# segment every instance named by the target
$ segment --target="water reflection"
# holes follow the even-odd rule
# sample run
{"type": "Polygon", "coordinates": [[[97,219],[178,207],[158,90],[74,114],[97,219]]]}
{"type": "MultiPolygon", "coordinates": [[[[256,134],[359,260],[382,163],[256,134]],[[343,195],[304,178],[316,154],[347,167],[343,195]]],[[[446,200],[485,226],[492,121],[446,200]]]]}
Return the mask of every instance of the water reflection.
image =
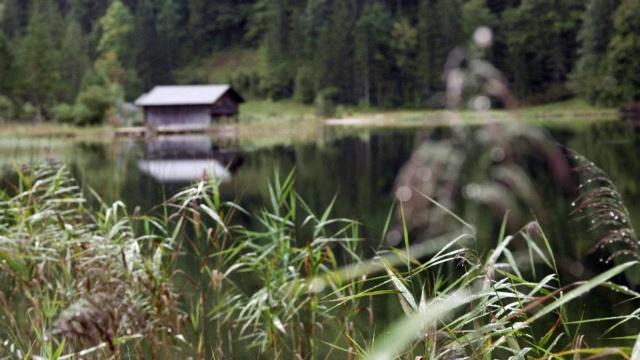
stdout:
{"type": "MultiPolygon", "coordinates": [[[[433,131],[423,131],[415,150],[398,175],[394,191],[394,195],[402,206],[396,213],[397,227],[406,226],[414,241],[422,241],[448,233],[460,227],[461,223],[447,211],[452,211],[473,225],[500,223],[505,216],[508,230],[513,234],[534,218],[546,223],[550,217],[545,205],[552,199],[574,196],[577,183],[572,175],[570,165],[562,150],[545,130],[516,124],[494,124],[480,127],[444,128],[433,131]]],[[[398,228],[390,233],[390,242],[397,241],[398,228]]],[[[479,235],[493,232],[485,228],[479,235]]]]}
{"type": "Polygon", "coordinates": [[[151,177],[161,184],[178,183],[187,183],[212,177],[224,183],[230,183],[232,174],[243,161],[237,149],[237,139],[212,139],[205,135],[189,134],[191,135],[175,135],[155,138],[147,140],[144,144],[144,158],[138,161],[137,165],[141,172],[151,177]]]}

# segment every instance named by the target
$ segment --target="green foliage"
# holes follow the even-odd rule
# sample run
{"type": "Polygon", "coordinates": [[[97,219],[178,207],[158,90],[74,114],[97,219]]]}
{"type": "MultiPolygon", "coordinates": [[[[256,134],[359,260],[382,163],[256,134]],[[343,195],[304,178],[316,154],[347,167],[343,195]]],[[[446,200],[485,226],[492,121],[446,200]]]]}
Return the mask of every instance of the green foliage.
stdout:
{"type": "Polygon", "coordinates": [[[52,34],[49,30],[47,20],[56,9],[48,0],[36,0],[33,5],[25,37],[22,41],[21,49],[18,55],[20,70],[19,82],[17,91],[25,98],[32,102],[36,108],[36,117],[42,121],[44,109],[57,100],[58,92],[62,86],[61,71],[61,55],[52,34]]]}
{"type": "Polygon", "coordinates": [[[100,53],[115,52],[120,59],[132,61],[132,47],[131,34],[133,30],[133,17],[128,7],[123,4],[120,0],[113,0],[105,14],[99,21],[102,31],[102,35],[96,48],[100,53]]]}
{"type": "Polygon", "coordinates": [[[484,56],[503,71],[518,98],[526,104],[562,100],[573,92],[593,103],[612,106],[637,95],[635,48],[637,33],[635,3],[631,0],[556,1],[552,0],[497,1],[469,0],[364,1],[220,0],[210,4],[204,0],[99,1],[95,0],[4,0],[1,24],[9,46],[5,48],[0,40],[0,89],[16,103],[27,100],[45,113],[58,102],[71,102],[80,90],[81,78],[92,62],[111,62],[111,80],[120,83],[128,100],[157,84],[227,82],[239,85],[244,93],[254,97],[311,102],[322,88],[341,87],[338,104],[386,107],[443,107],[445,85],[442,76],[451,51],[470,43],[472,34],[481,25],[493,29],[492,47],[483,49],[484,56]],[[260,58],[247,70],[231,74],[215,67],[195,72],[191,69],[197,61],[231,51],[258,53],[260,58]],[[15,65],[13,71],[7,71],[7,64],[15,65]]]}
{"type": "Polygon", "coordinates": [[[105,118],[108,109],[114,106],[115,102],[115,98],[112,91],[108,88],[100,86],[92,85],[79,93],[74,110],[75,124],[83,126],[101,124],[105,118]]]}
{"type": "Polygon", "coordinates": [[[0,93],[6,96],[13,93],[16,79],[15,73],[15,57],[8,41],[3,32],[0,30],[0,93]]]}
{"type": "Polygon", "coordinates": [[[63,78],[66,79],[65,85],[64,100],[70,102],[74,100],[81,88],[83,78],[90,67],[88,43],[86,36],[82,30],[79,23],[74,19],[68,19],[71,17],[67,15],[67,25],[63,37],[61,45],[62,65],[62,70],[63,78]]]}
{"type": "Polygon", "coordinates": [[[118,97],[127,96],[131,98],[139,95],[140,91],[140,81],[135,64],[138,51],[134,46],[134,42],[132,37],[134,28],[134,19],[128,7],[118,0],[112,2],[104,16],[99,20],[102,32],[97,48],[100,55],[94,62],[94,66],[95,70],[105,75],[110,82],[109,86],[114,90],[113,95],[118,97]],[[119,93],[121,88],[124,94],[119,93]]]}
{"type": "Polygon", "coordinates": [[[53,109],[53,119],[63,123],[74,123],[76,115],[75,110],[73,105],[65,104],[57,104],[53,109]]]}
{"type": "Polygon", "coordinates": [[[304,104],[312,104],[315,98],[314,76],[314,72],[312,68],[307,66],[302,68],[297,72],[295,82],[295,90],[294,99],[304,104]]]}
{"type": "Polygon", "coordinates": [[[15,109],[14,105],[10,99],[8,97],[0,95],[0,122],[8,121],[9,120],[13,120],[15,117],[15,109]]]}
{"type": "Polygon", "coordinates": [[[39,109],[30,102],[26,102],[22,104],[22,106],[21,110],[19,114],[19,118],[22,120],[26,120],[30,121],[37,120],[38,110],[39,109]]]}
{"type": "Polygon", "coordinates": [[[637,310],[618,300],[637,298],[640,294],[610,281],[616,276],[638,266],[637,262],[624,262],[584,281],[564,283],[563,259],[555,259],[550,241],[535,221],[509,235],[505,222],[495,235],[495,245],[475,251],[472,225],[450,212],[446,212],[460,227],[451,234],[407,247],[378,249],[374,258],[364,259],[359,254],[363,246],[356,221],[331,217],[333,203],[317,214],[295,193],[293,173],[281,179],[278,172],[269,188],[269,204],[252,214],[235,204],[221,200],[216,176],[184,189],[161,206],[155,217],[128,212],[124,203],[101,204],[97,210],[86,209],[86,199],[63,165],[46,163],[29,168],[14,168],[12,185],[0,191],[0,312],[6,323],[0,330],[0,355],[12,357],[32,357],[167,358],[330,358],[359,357],[369,359],[412,358],[503,358],[527,354],[534,358],[616,354],[629,357],[637,334],[637,310]],[[608,318],[592,318],[583,300],[597,291],[611,292],[618,303],[608,318]],[[594,334],[583,333],[584,326],[596,321],[603,330],[594,334]],[[591,346],[591,342],[607,335],[607,346],[591,346]],[[237,224],[244,216],[255,224],[249,229],[237,224]],[[375,305],[386,301],[386,308],[375,305]]]}
{"type": "Polygon", "coordinates": [[[450,1],[442,0],[436,1],[424,0],[419,2],[417,28],[419,36],[418,40],[417,69],[418,76],[423,80],[423,88],[415,90],[421,91],[421,99],[426,100],[435,96],[445,88],[442,76],[447,57],[455,47],[461,45],[462,41],[466,42],[469,39],[460,39],[463,33],[462,20],[458,15],[461,11],[461,1],[450,1]]]}
{"type": "Polygon", "coordinates": [[[337,103],[340,93],[340,89],[335,87],[329,87],[321,90],[316,97],[315,102],[316,112],[316,116],[325,118],[332,117],[336,117],[337,103]]]}
{"type": "Polygon", "coordinates": [[[609,50],[606,56],[606,61],[610,69],[610,74],[618,85],[612,88],[613,97],[620,103],[632,99],[640,98],[640,81],[636,76],[640,70],[640,60],[636,55],[640,50],[640,3],[632,0],[623,0],[616,10],[613,16],[613,20],[615,31],[613,36],[609,45],[609,50]]]}
{"type": "Polygon", "coordinates": [[[388,64],[385,57],[390,53],[388,46],[392,30],[392,15],[387,7],[380,3],[376,2],[365,6],[356,24],[354,37],[355,41],[355,58],[357,75],[356,86],[362,90],[355,91],[365,107],[369,107],[372,103],[381,106],[387,93],[383,90],[385,80],[383,75],[388,71],[388,64]]]}
{"type": "Polygon", "coordinates": [[[584,2],[576,0],[558,2],[550,0],[526,0],[521,2],[519,6],[505,11],[502,15],[504,23],[503,30],[505,34],[512,65],[507,72],[513,77],[515,94],[521,97],[544,91],[551,85],[565,82],[570,71],[577,58],[577,51],[578,45],[576,41],[581,16],[584,9],[584,2]]]}
{"type": "Polygon", "coordinates": [[[583,22],[579,34],[580,46],[580,56],[570,77],[570,88],[577,94],[592,104],[603,105],[616,105],[611,93],[616,84],[616,80],[610,75],[605,59],[609,44],[614,34],[613,15],[619,0],[591,0],[588,4],[583,16],[583,22]]]}
{"type": "Polygon", "coordinates": [[[138,237],[134,230],[134,223],[151,224],[142,217],[130,217],[120,202],[92,214],[83,207],[85,199],[65,168],[54,164],[41,164],[33,168],[15,170],[19,180],[14,190],[0,193],[0,256],[2,260],[2,300],[0,307],[7,324],[0,331],[0,337],[6,340],[0,348],[0,353],[20,357],[29,355],[55,359],[61,352],[72,355],[76,349],[100,357],[147,348],[151,356],[159,356],[160,348],[148,347],[166,340],[166,328],[172,316],[162,310],[176,305],[174,294],[162,286],[168,279],[161,267],[164,249],[170,248],[170,239],[158,228],[150,229],[146,236],[138,237]],[[144,339],[142,343],[136,341],[139,337],[144,339]],[[24,312],[11,310],[30,309],[24,312]]]}

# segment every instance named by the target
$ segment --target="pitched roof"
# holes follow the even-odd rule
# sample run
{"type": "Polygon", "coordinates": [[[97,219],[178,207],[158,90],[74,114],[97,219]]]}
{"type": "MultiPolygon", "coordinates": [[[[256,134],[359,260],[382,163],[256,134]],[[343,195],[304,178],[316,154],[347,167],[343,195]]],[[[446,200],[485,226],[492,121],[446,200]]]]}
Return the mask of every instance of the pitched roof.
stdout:
{"type": "Polygon", "coordinates": [[[149,92],[142,95],[135,100],[135,105],[140,106],[153,106],[176,105],[207,105],[215,103],[222,95],[228,92],[239,102],[244,102],[241,96],[237,93],[228,85],[177,85],[173,86],[156,86],[149,92]]]}

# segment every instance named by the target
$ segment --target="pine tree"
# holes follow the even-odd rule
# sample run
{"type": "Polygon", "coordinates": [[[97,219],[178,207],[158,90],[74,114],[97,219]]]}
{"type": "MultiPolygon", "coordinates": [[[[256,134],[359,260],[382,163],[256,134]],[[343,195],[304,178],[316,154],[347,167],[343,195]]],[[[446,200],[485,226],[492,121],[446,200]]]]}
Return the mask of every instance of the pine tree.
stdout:
{"type": "Polygon", "coordinates": [[[102,35],[96,49],[103,54],[111,51],[116,53],[120,61],[127,67],[133,66],[135,58],[135,52],[133,48],[132,33],[134,29],[134,19],[128,7],[123,4],[120,0],[114,0],[109,7],[103,17],[98,20],[102,31],[102,35]]]}
{"type": "MultiPolygon", "coordinates": [[[[134,18],[128,7],[119,0],[114,0],[109,7],[103,17],[98,20],[102,31],[102,35],[97,46],[100,55],[93,66],[99,71],[102,71],[113,85],[119,85],[124,91],[125,96],[130,98],[138,95],[140,91],[138,74],[136,73],[135,64],[137,50],[134,46],[132,35],[134,28],[134,18]]],[[[112,89],[117,98],[122,95],[118,93],[122,90],[114,88],[112,89]]]]}
{"type": "Polygon", "coordinates": [[[290,4],[291,0],[258,0],[255,5],[253,13],[248,27],[248,39],[259,39],[261,56],[265,66],[262,76],[263,83],[262,87],[266,95],[273,99],[289,98],[293,93],[293,88],[295,73],[291,68],[290,47],[291,14],[292,10],[290,4]]]}
{"type": "Polygon", "coordinates": [[[375,2],[364,7],[355,27],[355,49],[357,96],[367,108],[372,102],[379,106],[383,106],[384,94],[384,74],[389,73],[389,61],[385,60],[389,57],[389,42],[392,26],[392,15],[388,8],[381,3],[375,2]]]}
{"type": "Polygon", "coordinates": [[[640,72],[640,33],[640,2],[636,0],[622,0],[620,4],[617,8],[613,16],[613,20],[615,32],[610,42],[606,60],[609,67],[611,76],[615,79],[616,85],[610,89],[613,95],[613,101],[609,104],[616,105],[631,100],[640,101],[640,78],[637,77],[640,72]]]}
{"type": "Polygon", "coordinates": [[[61,88],[61,56],[59,49],[55,47],[54,41],[47,28],[47,18],[53,10],[50,0],[36,0],[32,7],[28,26],[19,56],[20,71],[19,84],[19,90],[21,95],[33,103],[36,108],[38,120],[42,120],[44,108],[52,105],[56,100],[56,94],[61,88]]]}
{"type": "Polygon", "coordinates": [[[4,32],[0,31],[0,96],[12,97],[15,78],[14,73],[14,56],[4,32]]]}
{"type": "Polygon", "coordinates": [[[98,19],[100,19],[105,13],[110,4],[110,1],[100,0],[69,0],[69,15],[77,21],[81,25],[83,32],[88,34],[96,31],[99,26],[98,19]]]}
{"type": "Polygon", "coordinates": [[[143,1],[138,5],[135,18],[136,20],[135,33],[135,47],[137,48],[136,69],[138,71],[143,89],[147,90],[151,88],[156,84],[165,82],[161,80],[165,75],[170,75],[170,70],[165,66],[166,62],[160,57],[159,46],[159,39],[156,27],[156,22],[155,11],[153,3],[149,1],[143,1]]]}
{"type": "Polygon", "coordinates": [[[164,59],[170,72],[182,62],[182,55],[186,49],[184,45],[187,35],[184,29],[183,19],[180,15],[182,9],[179,0],[161,0],[159,6],[157,13],[156,24],[156,31],[158,36],[159,42],[157,51],[160,52],[160,57],[164,59]]]}
{"type": "Polygon", "coordinates": [[[577,58],[577,35],[580,18],[585,6],[581,0],[523,0],[518,7],[505,10],[501,15],[503,21],[501,31],[506,34],[509,51],[510,67],[508,71],[513,77],[515,94],[521,97],[542,93],[542,97],[538,95],[541,101],[558,100],[558,96],[569,95],[561,89],[577,58]],[[553,91],[547,94],[543,93],[549,89],[553,91]]]}
{"type": "Polygon", "coordinates": [[[584,13],[582,24],[579,34],[580,48],[580,56],[571,77],[571,89],[578,95],[587,100],[592,104],[603,104],[607,102],[605,94],[606,88],[612,85],[612,79],[607,76],[604,61],[607,54],[609,44],[614,34],[613,14],[619,3],[619,0],[590,0],[584,13]]]}
{"type": "Polygon", "coordinates": [[[461,3],[457,0],[421,0],[418,9],[418,22],[417,26],[418,36],[417,73],[421,80],[421,91],[428,104],[437,105],[441,104],[432,104],[432,98],[437,98],[438,93],[444,90],[444,84],[442,77],[447,57],[454,48],[462,44],[463,25],[459,15],[461,11],[461,3]]]}
{"type": "Polygon", "coordinates": [[[330,27],[324,27],[320,34],[317,49],[316,83],[319,91],[325,91],[327,96],[331,97],[333,101],[345,102],[355,102],[354,92],[355,94],[354,47],[354,33],[357,17],[355,2],[351,0],[334,1],[332,11],[330,27]]]}
{"type": "Polygon", "coordinates": [[[88,43],[85,35],[81,28],[80,24],[74,19],[68,16],[67,24],[61,47],[62,61],[62,74],[65,84],[64,100],[69,103],[73,101],[80,90],[83,78],[90,66],[90,62],[88,50],[88,43]]]}
{"type": "Polygon", "coordinates": [[[31,5],[31,0],[4,0],[2,4],[3,5],[2,20],[1,22],[4,33],[10,40],[21,36],[28,21],[28,10],[31,5]]]}

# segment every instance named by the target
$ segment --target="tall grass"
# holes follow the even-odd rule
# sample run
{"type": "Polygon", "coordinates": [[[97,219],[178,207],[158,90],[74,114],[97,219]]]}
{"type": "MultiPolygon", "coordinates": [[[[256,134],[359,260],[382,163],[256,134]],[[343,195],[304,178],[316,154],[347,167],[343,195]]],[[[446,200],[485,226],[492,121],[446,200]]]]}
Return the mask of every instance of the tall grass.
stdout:
{"type": "Polygon", "coordinates": [[[573,283],[562,284],[549,241],[536,221],[510,234],[503,224],[493,247],[481,252],[468,245],[476,240],[463,220],[445,211],[460,228],[427,242],[376,249],[376,257],[363,259],[364,248],[372,243],[360,238],[358,222],[331,217],[332,205],[317,214],[295,193],[293,173],[282,179],[277,174],[270,186],[270,203],[257,213],[249,213],[234,203],[221,200],[215,177],[193,185],[160,205],[153,216],[127,212],[125,203],[103,204],[97,211],[85,208],[86,199],[63,165],[47,163],[30,168],[16,168],[17,181],[0,194],[0,314],[4,325],[0,329],[0,357],[5,358],[63,359],[68,358],[208,358],[351,359],[558,358],[615,355],[628,359],[640,349],[636,342],[637,311],[591,318],[573,310],[595,291],[609,291],[624,299],[637,299],[639,294],[610,281],[617,275],[638,264],[634,261],[622,262],[591,279],[573,283]],[[612,340],[605,346],[589,346],[598,339],[584,329],[596,321],[611,327],[598,335],[620,330],[626,338],[612,340]],[[512,246],[515,240],[526,243],[525,248],[512,246]],[[241,219],[252,226],[239,226],[241,219]]]}

